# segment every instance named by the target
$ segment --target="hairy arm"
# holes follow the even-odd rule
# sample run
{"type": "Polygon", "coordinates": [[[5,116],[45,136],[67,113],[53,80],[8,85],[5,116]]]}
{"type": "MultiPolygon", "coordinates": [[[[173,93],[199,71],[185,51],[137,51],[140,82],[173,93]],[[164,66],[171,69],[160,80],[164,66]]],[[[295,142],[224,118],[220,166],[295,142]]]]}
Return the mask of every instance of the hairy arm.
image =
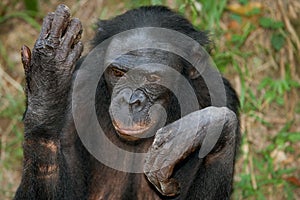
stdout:
{"type": "Polygon", "coordinates": [[[65,167],[62,146],[61,136],[62,130],[65,125],[68,102],[68,95],[70,90],[72,77],[76,61],[79,59],[83,49],[83,44],[79,41],[82,30],[81,22],[77,19],[71,19],[69,8],[63,5],[59,5],[54,13],[49,13],[44,19],[41,32],[33,48],[32,53],[28,47],[23,46],[21,50],[23,66],[25,71],[26,85],[25,89],[27,101],[26,111],[24,114],[24,121],[25,133],[23,147],[24,151],[23,170],[22,180],[14,199],[61,199],[64,194],[63,191],[65,187],[60,181],[65,167]]]}
{"type": "MultiPolygon", "coordinates": [[[[225,158],[228,170],[232,170],[234,162],[235,140],[236,131],[238,127],[238,120],[234,112],[225,107],[218,108],[216,107],[207,107],[207,108],[194,112],[158,130],[153,143],[148,153],[144,168],[145,174],[150,182],[153,184],[160,193],[166,196],[174,196],[180,194],[180,186],[177,180],[171,178],[175,166],[193,152],[197,149],[200,149],[198,157],[201,159],[216,150],[221,157],[225,158]]],[[[216,173],[224,173],[221,171],[216,171],[215,174],[210,174],[211,177],[220,175],[216,173]]],[[[232,181],[228,180],[229,189],[232,181]]],[[[218,188],[215,184],[210,188],[218,188]]],[[[205,185],[207,189],[211,185],[205,185]]],[[[220,168],[225,167],[220,164],[220,168]]],[[[218,159],[220,156],[214,156],[218,159]]],[[[221,163],[224,159],[220,159],[221,163]]]]}

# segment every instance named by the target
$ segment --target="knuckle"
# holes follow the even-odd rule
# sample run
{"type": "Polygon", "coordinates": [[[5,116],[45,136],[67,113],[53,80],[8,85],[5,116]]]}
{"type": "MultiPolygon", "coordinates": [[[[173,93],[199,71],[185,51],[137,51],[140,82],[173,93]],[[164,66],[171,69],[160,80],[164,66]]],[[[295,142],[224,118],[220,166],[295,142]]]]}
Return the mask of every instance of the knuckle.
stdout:
{"type": "Polygon", "coordinates": [[[45,46],[40,46],[34,47],[33,52],[33,59],[42,58],[52,59],[55,54],[55,53],[52,49],[52,47],[48,46],[43,45],[45,46]]]}
{"type": "Polygon", "coordinates": [[[49,21],[50,19],[50,21],[53,20],[54,16],[54,12],[50,12],[50,14],[49,12],[47,16],[43,18],[43,23],[45,23],[49,21]]]}
{"type": "Polygon", "coordinates": [[[78,52],[79,57],[80,56],[84,48],[84,47],[81,41],[80,41],[75,45],[74,49],[78,52]]]}
{"type": "Polygon", "coordinates": [[[49,47],[53,49],[57,48],[58,47],[60,43],[58,39],[57,41],[57,38],[53,36],[51,37],[49,37],[49,38],[45,40],[45,47],[49,47]]]}
{"type": "Polygon", "coordinates": [[[69,29],[72,30],[73,30],[73,32],[77,34],[77,33],[80,34],[81,34],[82,30],[82,25],[79,19],[77,18],[73,18],[70,23],[69,29]]]}
{"type": "Polygon", "coordinates": [[[69,17],[70,15],[70,9],[66,6],[67,5],[62,4],[58,5],[58,6],[55,13],[58,15],[65,17],[69,17]]]}
{"type": "Polygon", "coordinates": [[[71,23],[73,23],[81,27],[82,25],[80,20],[78,19],[80,18],[73,18],[71,21],[71,23]]]}
{"type": "Polygon", "coordinates": [[[63,54],[59,53],[60,54],[56,54],[55,60],[60,63],[61,62],[65,61],[66,58],[65,57],[63,54]]]}

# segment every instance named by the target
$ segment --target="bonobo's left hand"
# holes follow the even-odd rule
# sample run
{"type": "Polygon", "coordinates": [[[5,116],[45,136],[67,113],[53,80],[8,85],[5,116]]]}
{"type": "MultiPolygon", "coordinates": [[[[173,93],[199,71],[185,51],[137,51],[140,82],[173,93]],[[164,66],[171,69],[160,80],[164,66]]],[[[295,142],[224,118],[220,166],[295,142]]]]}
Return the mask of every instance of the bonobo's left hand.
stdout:
{"type": "Polygon", "coordinates": [[[174,196],[180,193],[180,188],[179,184],[175,179],[171,178],[175,165],[187,157],[190,153],[194,152],[197,148],[201,147],[199,157],[202,158],[208,154],[215,146],[220,137],[225,137],[229,140],[235,137],[235,131],[237,127],[238,120],[234,112],[225,107],[220,108],[214,107],[210,107],[194,112],[162,128],[157,132],[153,143],[149,150],[144,167],[144,171],[148,179],[162,195],[169,196],[174,196]],[[227,135],[223,135],[224,131],[224,128],[227,135]]]}

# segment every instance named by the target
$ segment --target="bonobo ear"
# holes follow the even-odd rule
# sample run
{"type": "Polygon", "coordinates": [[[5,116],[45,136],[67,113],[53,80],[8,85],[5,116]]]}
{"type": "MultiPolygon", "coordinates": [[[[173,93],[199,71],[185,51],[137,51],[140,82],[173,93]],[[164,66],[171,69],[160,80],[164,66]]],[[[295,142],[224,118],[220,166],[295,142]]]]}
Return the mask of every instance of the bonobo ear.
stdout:
{"type": "Polygon", "coordinates": [[[191,66],[188,70],[188,74],[189,78],[193,80],[194,79],[195,79],[199,78],[200,74],[196,68],[192,67],[191,66]]]}

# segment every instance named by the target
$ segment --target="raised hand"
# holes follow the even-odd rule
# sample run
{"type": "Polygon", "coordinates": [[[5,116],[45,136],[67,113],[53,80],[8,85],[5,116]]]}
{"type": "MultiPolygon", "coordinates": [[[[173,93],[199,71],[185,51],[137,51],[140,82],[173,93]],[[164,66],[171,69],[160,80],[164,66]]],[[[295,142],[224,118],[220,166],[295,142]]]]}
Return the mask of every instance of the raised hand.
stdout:
{"type": "MultiPolygon", "coordinates": [[[[32,53],[27,46],[23,46],[21,50],[22,62],[24,66],[26,82],[27,107],[24,116],[24,123],[25,133],[23,146],[24,152],[24,159],[23,163],[24,167],[21,183],[16,194],[15,199],[66,199],[74,199],[72,195],[77,195],[69,189],[60,189],[65,185],[61,183],[61,176],[67,176],[65,171],[68,165],[59,159],[64,160],[65,152],[71,152],[65,149],[62,144],[68,143],[70,147],[75,141],[65,137],[62,134],[65,124],[69,104],[68,97],[71,90],[72,78],[76,62],[79,58],[83,50],[83,46],[80,40],[82,29],[81,23],[77,18],[70,19],[70,11],[68,7],[64,5],[59,5],[54,13],[49,13],[44,19],[41,32],[33,48],[32,53]]],[[[72,182],[70,176],[66,180],[72,182]]],[[[80,179],[76,183],[81,184],[80,179]]],[[[78,195],[79,200],[82,196],[78,195]]]]}
{"type": "Polygon", "coordinates": [[[26,81],[27,109],[25,117],[25,126],[28,118],[33,122],[38,119],[39,123],[44,122],[47,124],[51,124],[51,116],[61,116],[63,111],[66,106],[67,98],[76,61],[78,60],[83,50],[83,46],[80,40],[82,29],[81,22],[76,18],[70,19],[70,11],[68,7],[64,5],[59,5],[54,13],[49,13],[44,19],[41,32],[37,40],[31,53],[29,48],[24,45],[21,50],[23,66],[24,65],[26,81]]]}

